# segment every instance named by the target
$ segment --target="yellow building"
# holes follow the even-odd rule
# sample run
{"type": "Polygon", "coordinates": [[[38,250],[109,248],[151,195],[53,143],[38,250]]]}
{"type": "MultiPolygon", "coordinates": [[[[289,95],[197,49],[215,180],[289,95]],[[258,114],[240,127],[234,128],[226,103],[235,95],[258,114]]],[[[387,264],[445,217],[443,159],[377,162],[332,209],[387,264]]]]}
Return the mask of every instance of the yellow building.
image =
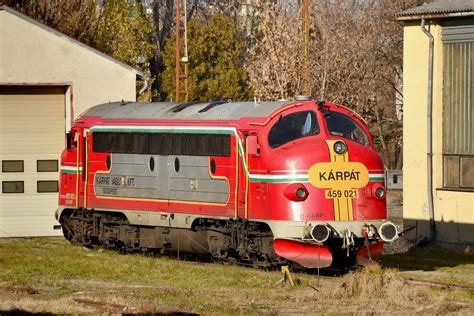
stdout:
{"type": "Polygon", "coordinates": [[[403,141],[404,157],[403,215],[406,229],[413,227],[407,234],[408,239],[418,242],[424,239],[431,240],[441,245],[467,248],[474,245],[474,1],[460,0],[442,0],[401,12],[397,17],[404,25],[403,85],[404,97],[403,125],[404,129],[403,141]]]}

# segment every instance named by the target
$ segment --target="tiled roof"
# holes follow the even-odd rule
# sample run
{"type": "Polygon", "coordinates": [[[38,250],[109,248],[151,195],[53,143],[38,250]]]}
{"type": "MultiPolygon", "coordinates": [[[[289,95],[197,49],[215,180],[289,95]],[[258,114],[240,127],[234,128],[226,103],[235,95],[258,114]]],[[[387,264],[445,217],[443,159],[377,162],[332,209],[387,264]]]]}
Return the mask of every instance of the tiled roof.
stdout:
{"type": "Polygon", "coordinates": [[[451,14],[468,15],[474,14],[474,0],[439,0],[420,6],[403,11],[397,14],[398,19],[408,18],[437,17],[448,17],[453,15],[451,14]]]}

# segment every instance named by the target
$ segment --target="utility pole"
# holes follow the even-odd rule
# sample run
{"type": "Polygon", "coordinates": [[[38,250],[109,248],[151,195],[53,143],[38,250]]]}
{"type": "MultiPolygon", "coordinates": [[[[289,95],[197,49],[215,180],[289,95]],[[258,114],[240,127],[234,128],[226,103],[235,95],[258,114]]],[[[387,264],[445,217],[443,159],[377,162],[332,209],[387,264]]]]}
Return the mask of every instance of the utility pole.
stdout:
{"type": "Polygon", "coordinates": [[[304,41],[304,76],[303,80],[304,88],[304,92],[307,96],[311,95],[310,82],[310,76],[309,53],[309,0],[304,0],[303,5],[303,19],[304,41]]]}
{"type": "Polygon", "coordinates": [[[184,12],[184,55],[185,56],[181,57],[180,45],[181,33],[181,24],[182,20],[181,11],[181,0],[176,0],[176,44],[175,42],[176,50],[176,72],[175,76],[176,84],[175,83],[176,102],[180,101],[181,90],[180,89],[180,82],[182,78],[180,71],[180,63],[183,62],[184,64],[185,75],[184,76],[185,101],[187,102],[189,98],[188,83],[189,72],[188,65],[188,59],[187,30],[187,2],[188,1],[184,0],[183,14],[184,12]]]}
{"type": "Polygon", "coordinates": [[[188,62],[188,50],[187,29],[187,0],[184,0],[184,56],[182,59],[185,65],[185,101],[187,102],[189,101],[188,80],[189,75],[188,62]]]}
{"type": "Polygon", "coordinates": [[[177,0],[175,6],[176,4],[176,28],[175,26],[176,35],[175,50],[176,50],[175,81],[175,101],[179,103],[180,93],[180,58],[181,60],[180,51],[180,0],[177,0]]]}

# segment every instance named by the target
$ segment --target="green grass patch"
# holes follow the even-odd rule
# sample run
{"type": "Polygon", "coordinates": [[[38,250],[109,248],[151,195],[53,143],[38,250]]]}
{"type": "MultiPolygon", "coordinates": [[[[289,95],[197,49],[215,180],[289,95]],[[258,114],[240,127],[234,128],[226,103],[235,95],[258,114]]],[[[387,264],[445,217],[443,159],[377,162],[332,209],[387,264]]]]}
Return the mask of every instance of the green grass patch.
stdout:
{"type": "MultiPolygon", "coordinates": [[[[292,273],[297,287],[276,285],[283,275],[277,271],[265,271],[226,264],[180,261],[166,257],[152,257],[139,254],[125,254],[99,249],[88,249],[73,245],[60,238],[36,238],[32,239],[0,239],[0,310],[61,313],[112,313],[123,312],[115,307],[124,305],[140,312],[189,311],[200,313],[230,314],[241,313],[297,313],[334,312],[351,313],[384,311],[389,312],[411,312],[415,304],[432,301],[435,307],[438,299],[457,302],[462,311],[473,306],[472,292],[467,291],[448,291],[442,288],[426,286],[414,286],[406,282],[396,269],[374,267],[339,277],[322,277],[301,273],[292,273]],[[98,306],[77,303],[75,299],[93,300],[105,304],[98,306]]],[[[457,266],[449,256],[442,256],[441,263],[449,261],[448,268],[454,271],[461,271],[474,277],[473,266],[464,259],[471,257],[463,256],[457,266]]],[[[410,258],[401,256],[398,262],[393,258],[384,259],[384,264],[390,263],[408,266],[410,258]]],[[[445,269],[442,264],[429,264],[430,269],[445,269]]]]}
{"type": "Polygon", "coordinates": [[[381,262],[382,266],[389,268],[395,268],[405,272],[402,274],[407,277],[436,281],[474,286],[474,253],[446,250],[432,245],[428,245],[415,248],[405,254],[387,255],[382,257],[381,262]],[[420,273],[421,270],[425,273],[420,273]]]}
{"type": "Polygon", "coordinates": [[[436,270],[440,268],[453,268],[460,267],[464,270],[468,269],[474,272],[474,253],[447,250],[433,245],[427,245],[413,248],[408,252],[403,254],[387,255],[382,258],[381,262],[383,266],[401,269],[402,270],[413,270],[417,269],[424,270],[436,270]]]}

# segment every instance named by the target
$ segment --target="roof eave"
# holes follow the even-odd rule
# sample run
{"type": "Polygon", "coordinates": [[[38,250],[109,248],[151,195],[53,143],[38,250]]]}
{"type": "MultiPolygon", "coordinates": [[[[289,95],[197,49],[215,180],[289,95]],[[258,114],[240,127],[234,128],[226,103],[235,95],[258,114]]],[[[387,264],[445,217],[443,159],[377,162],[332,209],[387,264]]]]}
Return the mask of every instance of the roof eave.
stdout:
{"type": "Polygon", "coordinates": [[[474,11],[468,11],[470,12],[466,12],[444,13],[439,13],[419,14],[407,15],[403,16],[399,16],[395,19],[402,22],[405,21],[409,21],[425,19],[443,19],[450,18],[463,17],[474,16],[474,11]]]}

